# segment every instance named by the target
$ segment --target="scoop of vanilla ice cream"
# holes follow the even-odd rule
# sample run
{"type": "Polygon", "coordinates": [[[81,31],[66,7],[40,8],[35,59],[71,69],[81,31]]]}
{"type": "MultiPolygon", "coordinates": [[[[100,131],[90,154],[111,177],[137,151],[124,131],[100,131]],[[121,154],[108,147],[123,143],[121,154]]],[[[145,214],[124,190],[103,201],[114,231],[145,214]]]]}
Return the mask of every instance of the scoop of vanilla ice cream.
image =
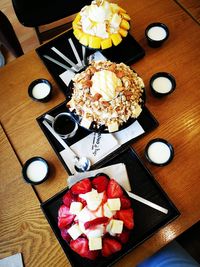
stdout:
{"type": "Polygon", "coordinates": [[[95,72],[91,80],[92,80],[92,86],[90,89],[92,95],[94,95],[97,93],[101,94],[104,101],[109,101],[116,97],[117,94],[116,89],[117,86],[122,86],[121,80],[118,78],[117,78],[116,74],[110,71],[106,70],[100,70],[102,71],[95,72]]]}
{"type": "Polygon", "coordinates": [[[104,2],[103,4],[99,6],[95,4],[90,4],[92,5],[88,6],[83,10],[82,11],[82,15],[87,15],[92,21],[99,22],[104,22],[104,21],[109,19],[112,13],[110,7],[109,3],[105,1],[104,2]]]}

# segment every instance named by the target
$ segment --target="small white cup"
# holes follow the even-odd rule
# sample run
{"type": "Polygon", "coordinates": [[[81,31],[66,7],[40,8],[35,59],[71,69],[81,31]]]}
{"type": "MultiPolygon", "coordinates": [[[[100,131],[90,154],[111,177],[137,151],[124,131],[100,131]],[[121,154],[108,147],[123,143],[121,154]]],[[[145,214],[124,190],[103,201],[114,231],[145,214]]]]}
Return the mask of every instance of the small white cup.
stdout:
{"type": "Polygon", "coordinates": [[[54,130],[62,139],[67,139],[73,137],[76,133],[78,129],[78,125],[71,114],[66,112],[62,112],[64,113],[59,113],[58,115],[54,117],[48,114],[45,115],[44,118],[47,121],[51,123],[54,130]]]}

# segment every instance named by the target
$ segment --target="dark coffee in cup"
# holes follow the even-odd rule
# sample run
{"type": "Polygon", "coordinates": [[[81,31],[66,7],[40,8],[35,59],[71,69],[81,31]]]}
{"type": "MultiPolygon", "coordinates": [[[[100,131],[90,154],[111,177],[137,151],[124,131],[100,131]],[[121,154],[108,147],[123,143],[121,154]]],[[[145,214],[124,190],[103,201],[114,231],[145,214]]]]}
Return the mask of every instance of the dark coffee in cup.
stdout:
{"type": "Polygon", "coordinates": [[[65,139],[70,138],[74,136],[78,128],[78,126],[71,114],[66,112],[64,112],[59,114],[55,117],[51,117],[53,116],[46,114],[44,118],[51,123],[53,128],[56,133],[60,135],[61,138],[65,139]]]}
{"type": "Polygon", "coordinates": [[[64,135],[69,134],[74,130],[75,126],[75,121],[70,118],[67,116],[63,114],[64,115],[61,115],[55,120],[54,125],[54,130],[59,134],[64,135]]]}

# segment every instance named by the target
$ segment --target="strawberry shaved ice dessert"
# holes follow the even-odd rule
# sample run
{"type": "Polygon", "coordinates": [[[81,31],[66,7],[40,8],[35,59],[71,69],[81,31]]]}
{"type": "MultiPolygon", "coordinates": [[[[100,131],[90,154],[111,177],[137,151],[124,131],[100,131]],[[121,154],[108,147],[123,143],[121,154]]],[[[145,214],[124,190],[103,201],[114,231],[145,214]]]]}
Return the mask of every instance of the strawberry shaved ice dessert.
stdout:
{"type": "Polygon", "coordinates": [[[86,178],[75,184],[71,187],[63,197],[63,202],[58,211],[58,226],[60,229],[62,238],[69,244],[70,248],[84,258],[94,260],[99,256],[108,257],[121,250],[123,245],[129,241],[130,232],[134,226],[134,213],[131,207],[131,201],[119,184],[113,179],[109,179],[108,176],[102,174],[90,179],[86,178]]]}

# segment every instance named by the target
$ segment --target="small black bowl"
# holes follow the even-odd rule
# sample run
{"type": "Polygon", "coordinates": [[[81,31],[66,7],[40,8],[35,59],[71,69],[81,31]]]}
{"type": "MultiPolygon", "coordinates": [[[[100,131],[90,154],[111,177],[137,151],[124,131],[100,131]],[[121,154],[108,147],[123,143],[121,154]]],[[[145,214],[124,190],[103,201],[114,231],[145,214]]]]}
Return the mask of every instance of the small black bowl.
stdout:
{"type": "Polygon", "coordinates": [[[151,77],[150,82],[149,81],[151,91],[154,96],[158,97],[162,97],[170,94],[175,90],[176,86],[176,81],[174,77],[169,73],[165,72],[160,72],[156,73],[151,77]],[[168,90],[164,90],[166,91],[161,92],[162,90],[159,91],[154,88],[153,83],[157,78],[163,78],[161,77],[166,78],[171,82],[171,88],[168,90]]]}
{"type": "Polygon", "coordinates": [[[164,24],[159,22],[157,22],[149,24],[145,30],[145,35],[149,46],[155,48],[159,47],[168,39],[169,35],[169,31],[168,27],[164,24]],[[158,27],[164,30],[165,32],[165,33],[164,37],[159,39],[160,38],[157,38],[153,39],[152,35],[150,38],[149,33],[148,35],[150,29],[154,27],[158,27]]]}
{"type": "MultiPolygon", "coordinates": [[[[36,156],[37,157],[33,157],[27,160],[23,166],[22,170],[22,174],[25,181],[30,184],[35,185],[41,184],[42,183],[47,180],[49,176],[50,168],[48,163],[44,158],[36,156]],[[39,164],[41,164],[42,163],[46,169],[46,170],[42,175],[40,179],[39,180],[34,173],[34,180],[33,178],[31,179],[27,173],[28,167],[30,167],[31,164],[35,162],[39,162],[39,164]]],[[[37,168],[37,166],[32,166],[32,169],[37,168]]]]}
{"type": "Polygon", "coordinates": [[[52,84],[46,79],[40,78],[35,80],[29,85],[28,89],[28,93],[31,98],[35,101],[42,102],[47,102],[51,99],[52,93],[52,84]],[[40,95],[40,90],[42,93],[40,95]],[[44,91],[42,92],[42,90],[46,90],[44,91]],[[44,88],[41,87],[43,86],[44,88]]]}
{"type": "MultiPolygon", "coordinates": [[[[174,156],[174,151],[173,147],[167,140],[160,138],[155,138],[148,142],[148,143],[145,148],[145,156],[150,163],[157,166],[164,166],[170,163],[172,160],[174,156]],[[149,149],[152,144],[156,143],[157,142],[162,143],[166,145],[169,149],[170,156],[169,154],[169,157],[165,160],[167,161],[163,161],[159,163],[154,161],[151,157],[150,155],[149,157],[149,149]]],[[[156,150],[156,152],[158,151],[160,154],[160,152],[161,151],[156,150]]]]}

